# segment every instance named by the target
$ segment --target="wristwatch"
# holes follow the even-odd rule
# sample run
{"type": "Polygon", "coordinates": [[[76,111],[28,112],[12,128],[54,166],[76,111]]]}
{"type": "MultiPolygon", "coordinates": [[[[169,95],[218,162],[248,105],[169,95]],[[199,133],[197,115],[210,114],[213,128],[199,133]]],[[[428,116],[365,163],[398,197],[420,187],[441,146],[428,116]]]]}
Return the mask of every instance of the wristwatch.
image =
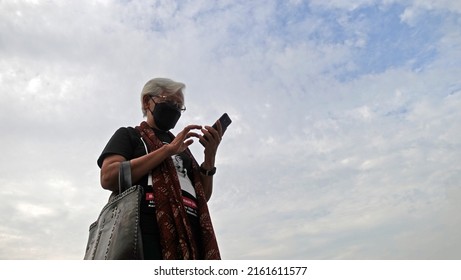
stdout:
{"type": "Polygon", "coordinates": [[[208,176],[213,176],[216,172],[216,167],[211,168],[213,169],[208,170],[204,168],[201,165],[200,167],[200,171],[203,175],[208,176]]]}

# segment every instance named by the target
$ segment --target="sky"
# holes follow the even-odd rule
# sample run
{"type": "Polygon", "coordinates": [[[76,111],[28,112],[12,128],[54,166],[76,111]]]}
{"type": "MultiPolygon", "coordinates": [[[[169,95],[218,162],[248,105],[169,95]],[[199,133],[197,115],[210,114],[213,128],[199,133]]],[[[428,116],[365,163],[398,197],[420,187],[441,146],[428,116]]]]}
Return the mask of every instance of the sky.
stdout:
{"type": "MultiPolygon", "coordinates": [[[[461,2],[449,0],[325,0],[249,1],[245,0],[149,1],[78,1],[2,0],[0,4],[0,178],[0,259],[79,260],[83,258],[90,226],[111,194],[100,186],[97,159],[112,134],[120,127],[137,125],[143,120],[140,101],[141,88],[152,77],[165,77],[186,83],[185,97],[187,109],[172,132],[176,133],[189,124],[210,125],[225,111],[234,120],[223,138],[217,155],[213,194],[209,206],[223,259],[236,260],[269,259],[293,260],[420,259],[461,259],[461,164],[461,2]]],[[[203,162],[203,150],[197,141],[190,147],[198,161],[203,162]]]]}

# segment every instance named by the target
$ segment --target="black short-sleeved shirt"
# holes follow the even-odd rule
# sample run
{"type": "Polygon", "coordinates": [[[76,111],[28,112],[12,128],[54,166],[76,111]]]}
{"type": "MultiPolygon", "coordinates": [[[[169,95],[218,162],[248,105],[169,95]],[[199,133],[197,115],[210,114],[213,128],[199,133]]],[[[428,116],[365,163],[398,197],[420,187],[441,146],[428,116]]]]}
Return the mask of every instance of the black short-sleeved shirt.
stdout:
{"type": "MultiPolygon", "coordinates": [[[[142,140],[139,132],[135,129],[131,127],[122,127],[116,131],[107,144],[97,161],[98,166],[101,167],[104,160],[107,156],[116,154],[122,156],[127,160],[129,160],[140,157],[146,154],[146,148],[142,140]]],[[[146,197],[141,201],[141,230],[143,234],[158,236],[158,226],[155,220],[155,206],[153,203],[153,199],[149,198],[149,194],[153,194],[153,187],[148,185],[148,175],[146,175],[137,182],[133,182],[134,186],[137,184],[143,186],[146,197]]],[[[182,162],[183,169],[188,170],[192,170],[192,160],[185,152],[178,155],[182,162]]],[[[173,140],[169,133],[154,129],[154,132],[159,139],[165,143],[169,143],[173,140]]],[[[193,210],[185,207],[188,211],[188,216],[194,231],[198,230],[198,220],[196,215],[192,215],[193,210]]],[[[193,196],[183,190],[182,192],[183,196],[193,200],[196,200],[193,196]]],[[[186,173],[192,183],[194,183],[193,172],[186,172],[186,173]]]]}

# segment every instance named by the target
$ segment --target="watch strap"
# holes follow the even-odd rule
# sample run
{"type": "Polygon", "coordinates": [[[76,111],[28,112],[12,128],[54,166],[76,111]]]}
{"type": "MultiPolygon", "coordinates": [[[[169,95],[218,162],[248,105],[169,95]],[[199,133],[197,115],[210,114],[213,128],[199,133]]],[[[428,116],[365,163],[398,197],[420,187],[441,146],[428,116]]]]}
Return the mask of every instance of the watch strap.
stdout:
{"type": "Polygon", "coordinates": [[[208,170],[204,168],[201,165],[200,167],[200,171],[203,175],[208,176],[213,176],[216,172],[216,167],[211,168],[213,169],[208,170]]]}

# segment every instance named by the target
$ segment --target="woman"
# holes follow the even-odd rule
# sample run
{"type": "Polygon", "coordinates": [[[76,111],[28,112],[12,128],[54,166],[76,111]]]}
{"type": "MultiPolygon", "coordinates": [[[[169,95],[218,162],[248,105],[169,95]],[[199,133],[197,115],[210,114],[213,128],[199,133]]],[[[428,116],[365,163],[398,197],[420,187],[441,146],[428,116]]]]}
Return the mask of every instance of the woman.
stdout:
{"type": "Polygon", "coordinates": [[[141,228],[145,259],[221,259],[207,206],[207,202],[212,194],[216,152],[221,140],[222,132],[221,124],[217,121],[217,130],[210,126],[188,125],[175,137],[169,130],[174,128],[181,115],[185,111],[183,91],[186,85],[164,78],[155,78],[146,83],[141,93],[142,113],[147,119],[135,128],[129,127],[119,128],[109,141],[98,160],[98,164],[101,169],[101,184],[104,189],[118,192],[118,175],[120,163],[129,160],[131,165],[132,183],[144,187],[145,197],[141,203],[141,228]],[[204,148],[204,162],[199,166],[188,148],[193,142],[194,137],[200,140],[204,148]]]}

